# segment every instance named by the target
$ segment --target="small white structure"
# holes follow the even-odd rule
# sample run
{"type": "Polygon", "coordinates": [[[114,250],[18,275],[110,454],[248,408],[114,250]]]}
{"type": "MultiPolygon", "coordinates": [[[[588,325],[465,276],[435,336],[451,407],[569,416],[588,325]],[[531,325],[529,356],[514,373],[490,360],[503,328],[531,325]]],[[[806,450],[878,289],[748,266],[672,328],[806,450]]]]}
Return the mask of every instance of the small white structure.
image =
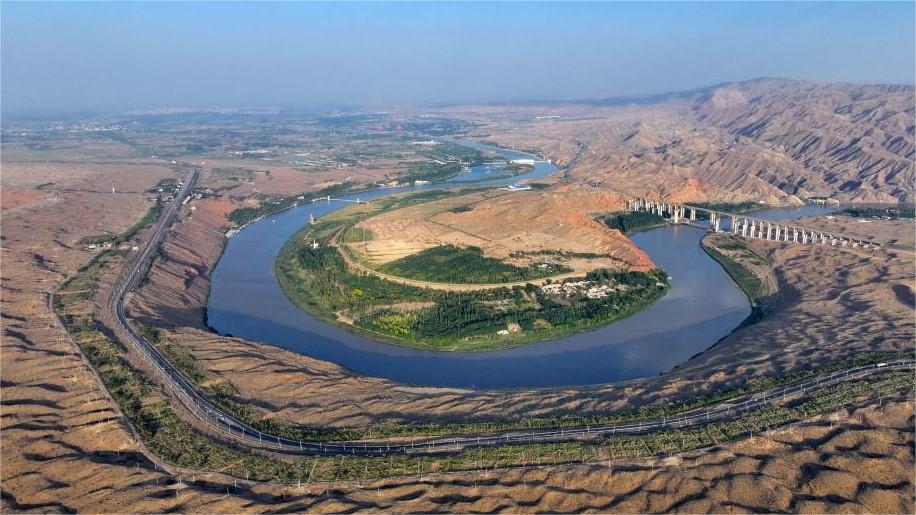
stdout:
{"type": "Polygon", "coordinates": [[[513,184],[505,188],[506,190],[511,191],[523,191],[530,190],[532,189],[530,185],[517,184],[513,184]]]}

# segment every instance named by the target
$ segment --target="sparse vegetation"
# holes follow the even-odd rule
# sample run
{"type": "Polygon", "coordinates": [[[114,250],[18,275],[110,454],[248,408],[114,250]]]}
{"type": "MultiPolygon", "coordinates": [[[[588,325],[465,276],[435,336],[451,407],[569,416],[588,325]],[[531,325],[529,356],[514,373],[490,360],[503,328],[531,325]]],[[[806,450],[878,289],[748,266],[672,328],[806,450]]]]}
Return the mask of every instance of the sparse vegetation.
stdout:
{"type": "MultiPolygon", "coordinates": [[[[361,220],[388,209],[398,208],[455,194],[447,191],[431,190],[393,197],[328,215],[318,224],[305,228],[291,238],[281,250],[276,266],[277,279],[289,298],[301,308],[324,320],[345,324],[356,332],[410,346],[454,351],[469,350],[497,350],[547,338],[558,337],[606,324],[630,315],[661,298],[667,289],[667,277],[663,272],[641,273],[598,271],[582,279],[597,286],[608,285],[607,295],[586,296],[584,289],[576,295],[563,297],[546,294],[533,285],[458,292],[425,289],[392,282],[379,277],[351,271],[339,250],[327,245],[334,237],[343,236],[361,220]],[[319,241],[319,248],[312,248],[311,241],[319,241]],[[414,306],[406,311],[404,305],[414,306]]],[[[554,275],[566,267],[549,261],[547,267],[522,268],[483,257],[480,249],[462,249],[445,247],[410,256],[412,263],[402,272],[414,276],[419,271],[426,280],[492,282],[524,281],[542,273],[554,275]]],[[[402,274],[401,269],[384,269],[394,275],[402,274]]],[[[404,262],[393,262],[393,267],[404,266],[404,262]]],[[[460,190],[461,195],[474,190],[460,190]]]]}
{"type": "Polygon", "coordinates": [[[163,210],[162,202],[156,201],[154,204],[141,219],[117,239],[119,241],[124,241],[129,240],[142,230],[156,223],[163,210]]]}
{"type": "Polygon", "coordinates": [[[147,193],[175,193],[179,190],[178,180],[174,178],[164,178],[158,182],[155,186],[147,191],[147,193]]]}
{"type": "MultiPolygon", "coordinates": [[[[667,289],[667,277],[661,270],[648,273],[600,270],[588,274],[583,280],[599,285],[619,285],[624,288],[611,290],[603,297],[587,297],[584,291],[565,297],[548,294],[532,284],[510,288],[456,292],[426,289],[395,283],[375,276],[355,273],[350,270],[337,248],[324,246],[314,249],[306,242],[337,231],[326,225],[313,234],[310,226],[289,240],[281,251],[276,267],[279,283],[291,300],[301,308],[323,319],[340,323],[336,313],[346,312],[354,322],[351,328],[404,345],[444,350],[494,350],[569,334],[612,322],[642,309],[662,297],[667,289]],[[389,306],[418,302],[434,304],[405,313],[389,306]]],[[[452,269],[471,275],[486,269],[477,252],[467,259],[473,261],[473,267],[457,263],[435,263],[429,260],[417,268],[432,274],[439,269],[452,269]]],[[[332,224],[344,223],[333,218],[332,224]]],[[[476,279],[490,277],[477,274],[476,279]]],[[[450,250],[446,257],[456,256],[450,250]]]]}
{"type": "Polygon", "coordinates": [[[370,241],[373,239],[373,235],[370,229],[362,227],[354,226],[344,232],[341,238],[341,243],[352,243],[370,241]]]}
{"type": "Polygon", "coordinates": [[[238,226],[242,226],[256,219],[281,211],[290,207],[305,199],[311,199],[329,195],[334,195],[354,192],[357,191],[354,187],[353,183],[347,182],[333,185],[314,192],[276,197],[266,197],[262,199],[258,207],[246,207],[236,209],[229,213],[228,218],[238,226]],[[305,197],[301,200],[300,201],[300,197],[305,197]]]}
{"type": "MultiPolygon", "coordinates": [[[[219,471],[239,478],[295,484],[325,481],[358,480],[429,473],[585,462],[651,456],[705,447],[835,410],[854,402],[883,395],[892,395],[911,388],[911,374],[898,372],[873,379],[860,380],[827,388],[811,399],[786,406],[762,408],[731,421],[683,431],[673,430],[657,433],[580,442],[492,447],[475,449],[449,454],[430,456],[349,457],[345,456],[294,458],[279,458],[250,453],[222,444],[199,432],[181,419],[168,403],[125,359],[124,349],[103,335],[89,316],[67,314],[72,302],[57,296],[55,306],[71,335],[80,346],[149,449],[168,462],[181,467],[204,471],[219,471]]],[[[385,425],[357,431],[331,430],[324,437],[376,437],[403,436],[418,430],[439,429],[444,432],[469,429],[498,430],[518,424],[416,426],[385,425]]],[[[230,399],[236,392],[227,382],[214,388],[217,402],[250,419],[256,416],[251,408],[230,399]]],[[[258,428],[277,434],[288,432],[281,424],[262,418],[258,428]]],[[[88,266],[73,281],[93,281],[102,266],[88,266]]],[[[315,436],[316,432],[291,432],[294,437],[315,436]]],[[[584,419],[568,419],[573,424],[584,419]]],[[[532,428],[532,420],[523,426],[532,428]]],[[[651,409],[640,414],[654,413],[651,409]]]]}
{"type": "Polygon", "coordinates": [[[886,208],[866,207],[849,207],[841,210],[840,213],[850,216],[864,218],[879,218],[883,217],[898,218],[912,218],[916,217],[916,209],[909,207],[890,207],[886,208]]]}
{"type": "Polygon", "coordinates": [[[752,305],[757,305],[762,297],[768,294],[763,282],[752,270],[741,264],[739,260],[746,260],[758,265],[766,265],[766,260],[747,245],[743,239],[731,237],[726,237],[714,244],[702,244],[703,248],[712,258],[716,260],[751,301],[752,305]],[[729,251],[733,255],[738,256],[738,259],[731,257],[722,251],[729,251]]]}
{"type": "MultiPolygon", "coordinates": [[[[169,404],[126,359],[125,349],[102,333],[90,315],[81,314],[78,304],[92,297],[91,288],[107,265],[117,259],[120,254],[106,251],[63,285],[53,304],[56,312],[150,449],[169,463],[198,470],[216,470],[241,478],[288,483],[366,479],[395,476],[534,465],[603,461],[610,459],[651,456],[700,448],[836,410],[851,403],[912,389],[911,373],[897,372],[826,388],[810,399],[759,409],[734,420],[683,431],[673,430],[649,434],[571,443],[508,446],[476,449],[446,455],[361,458],[341,456],[280,459],[249,453],[218,443],[181,420],[169,404]]],[[[237,398],[238,392],[229,382],[222,382],[207,388],[218,403],[265,431],[294,437],[333,440],[491,431],[529,427],[564,427],[632,421],[684,412],[722,400],[789,384],[837,370],[874,362],[909,356],[905,354],[883,353],[856,357],[783,376],[757,378],[738,388],[687,399],[680,403],[642,406],[632,410],[591,417],[570,417],[487,423],[451,424],[386,424],[357,429],[311,430],[294,428],[269,419],[237,398]]],[[[206,378],[188,354],[177,348],[165,351],[190,379],[199,383],[206,378]]],[[[162,348],[170,344],[158,328],[139,326],[144,335],[162,348]]]]}
{"type": "MultiPolygon", "coordinates": [[[[736,214],[750,211],[764,207],[767,205],[751,201],[745,201],[743,202],[690,202],[689,205],[716,211],[736,214]]],[[[697,216],[702,219],[707,218],[707,214],[703,212],[698,212],[697,216]]]]}
{"type": "Polygon", "coordinates": [[[465,167],[476,166],[487,162],[487,157],[481,152],[472,148],[448,142],[442,142],[426,149],[421,153],[426,161],[409,163],[406,172],[397,176],[398,180],[405,182],[411,182],[416,180],[439,181],[447,179],[463,172],[465,167]]]}
{"type": "Polygon", "coordinates": [[[510,257],[544,256],[549,256],[563,258],[605,259],[614,259],[614,257],[604,253],[582,252],[577,252],[562,250],[541,249],[543,250],[529,251],[514,251],[510,253],[510,257]]]}
{"type": "Polygon", "coordinates": [[[117,236],[113,234],[106,235],[102,235],[88,236],[79,240],[80,245],[102,245],[110,243],[114,243],[117,238],[117,236]]]}
{"type": "Polygon", "coordinates": [[[237,182],[246,181],[252,181],[255,177],[255,171],[247,168],[237,167],[219,167],[211,169],[211,173],[221,179],[223,179],[237,182]]]}

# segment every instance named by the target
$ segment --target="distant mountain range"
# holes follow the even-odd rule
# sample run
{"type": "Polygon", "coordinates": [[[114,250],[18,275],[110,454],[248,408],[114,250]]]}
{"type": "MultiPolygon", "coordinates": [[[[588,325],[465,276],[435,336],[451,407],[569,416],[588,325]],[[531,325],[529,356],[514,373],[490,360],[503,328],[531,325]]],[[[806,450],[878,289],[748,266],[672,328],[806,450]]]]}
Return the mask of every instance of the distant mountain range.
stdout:
{"type": "MultiPolygon", "coordinates": [[[[694,105],[694,111],[700,121],[720,127],[741,138],[747,138],[762,147],[785,155],[810,175],[826,184],[828,188],[854,198],[866,199],[890,195],[899,199],[912,199],[914,191],[914,159],[916,152],[914,141],[914,87],[901,85],[861,85],[774,80],[757,80],[721,86],[702,96],[694,105]]],[[[804,186],[804,177],[771,177],[783,183],[781,189],[792,191],[804,186]]]]}
{"type": "Polygon", "coordinates": [[[916,98],[913,85],[864,85],[765,78],[713,86],[696,90],[630,99],[603,99],[577,102],[601,109],[616,106],[629,106],[629,111],[572,136],[589,146],[589,154],[582,156],[573,175],[587,181],[613,180],[634,190],[647,184],[663,194],[675,194],[687,186],[689,195],[733,196],[785,200],[789,197],[833,196],[847,201],[874,202],[913,201],[916,182],[914,135],[916,131],[916,98]]]}

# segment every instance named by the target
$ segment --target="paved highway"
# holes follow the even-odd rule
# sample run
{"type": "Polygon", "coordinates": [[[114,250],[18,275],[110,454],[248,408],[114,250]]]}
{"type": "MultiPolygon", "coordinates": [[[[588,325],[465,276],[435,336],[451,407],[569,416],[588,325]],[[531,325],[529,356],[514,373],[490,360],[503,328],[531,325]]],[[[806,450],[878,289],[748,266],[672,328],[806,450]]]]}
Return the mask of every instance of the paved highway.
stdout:
{"type": "Polygon", "coordinates": [[[212,403],[163,356],[156,347],[140,335],[129,322],[124,312],[124,303],[130,292],[142,278],[184,200],[192,190],[200,171],[195,169],[161,217],[150,239],[125,268],[107,302],[111,318],[132,347],[152,365],[162,382],[178,401],[211,432],[242,446],[297,455],[342,454],[370,456],[451,452],[474,447],[570,441],[617,435],[643,434],[675,428],[681,429],[734,419],[742,414],[779,401],[807,396],[827,386],[891,370],[914,369],[916,360],[901,360],[862,366],[825,375],[793,385],[723,402],[705,409],[663,418],[630,423],[541,430],[524,430],[494,433],[467,434],[409,442],[336,442],[302,441],[262,432],[239,420],[212,403]]]}

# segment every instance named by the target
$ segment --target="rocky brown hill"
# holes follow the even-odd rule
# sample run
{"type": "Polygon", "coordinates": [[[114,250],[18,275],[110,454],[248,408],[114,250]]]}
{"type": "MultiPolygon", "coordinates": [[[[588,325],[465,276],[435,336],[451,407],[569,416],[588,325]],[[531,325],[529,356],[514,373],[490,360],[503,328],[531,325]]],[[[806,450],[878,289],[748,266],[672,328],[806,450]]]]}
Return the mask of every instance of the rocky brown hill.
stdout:
{"type": "Polygon", "coordinates": [[[562,165],[572,164],[566,178],[602,189],[610,189],[629,195],[658,195],[689,200],[757,200],[797,202],[807,197],[828,196],[847,201],[872,202],[912,201],[916,196],[916,170],[914,166],[914,87],[910,85],[861,85],[774,79],[757,79],[653,98],[651,102],[623,104],[609,100],[539,107],[539,111],[556,113],[561,118],[510,129],[481,128],[481,136],[515,146],[537,146],[562,165]]]}
{"type": "Polygon", "coordinates": [[[720,86],[700,97],[692,108],[700,121],[724,129],[740,140],[746,139],[761,147],[787,157],[803,169],[793,176],[756,175],[792,194],[808,189],[814,193],[839,194],[847,199],[869,201],[892,201],[896,199],[912,199],[914,190],[914,87],[909,85],[862,85],[770,79],[760,79],[720,86]]]}

